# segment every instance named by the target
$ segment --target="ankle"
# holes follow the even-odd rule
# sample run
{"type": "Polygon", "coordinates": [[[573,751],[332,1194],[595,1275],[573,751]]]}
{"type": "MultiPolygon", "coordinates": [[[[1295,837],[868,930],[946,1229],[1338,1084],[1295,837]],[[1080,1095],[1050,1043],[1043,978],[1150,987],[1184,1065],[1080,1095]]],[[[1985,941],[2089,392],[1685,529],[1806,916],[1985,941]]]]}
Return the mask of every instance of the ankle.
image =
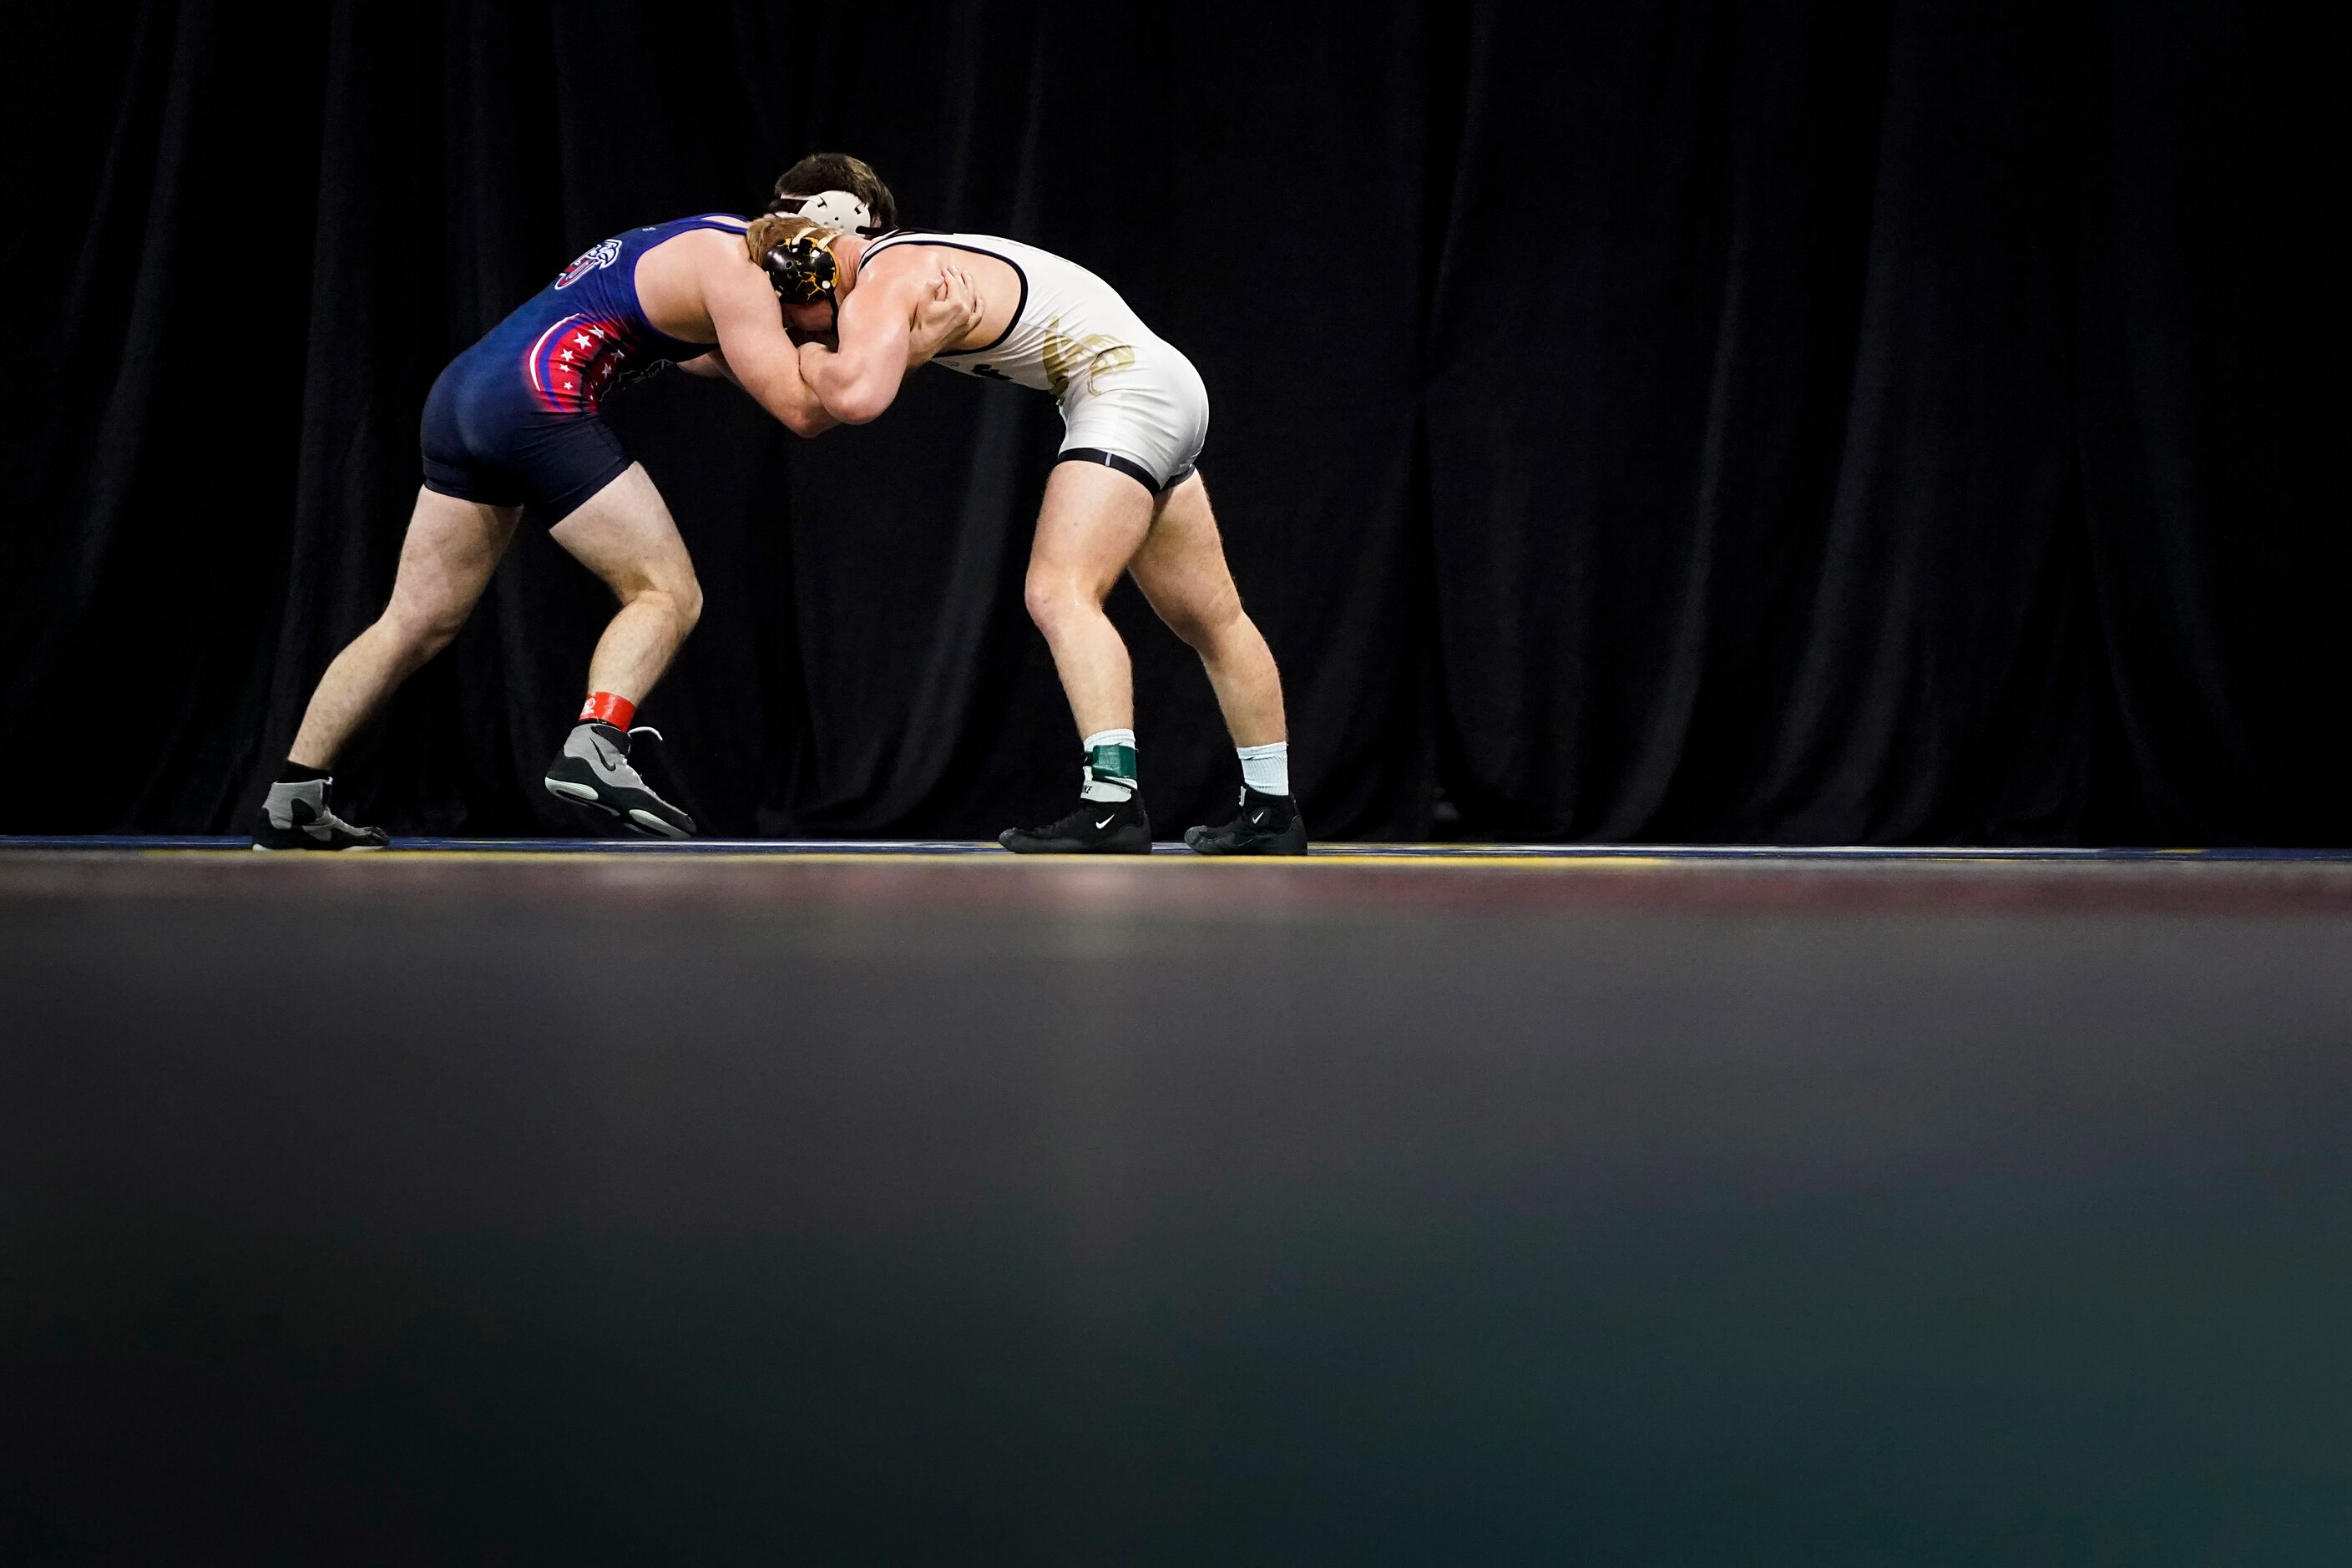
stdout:
{"type": "Polygon", "coordinates": [[[1087,736],[1082,742],[1086,750],[1085,780],[1081,792],[1082,799],[1110,804],[1133,798],[1138,792],[1138,768],[1135,732],[1129,727],[1100,731],[1087,736]]]}
{"type": "Polygon", "coordinates": [[[1271,797],[1287,798],[1290,793],[1288,768],[1287,742],[1236,747],[1245,788],[1271,797]]]}
{"type": "Polygon", "coordinates": [[[576,736],[583,731],[597,735],[617,750],[625,754],[629,745],[629,731],[605,720],[583,718],[576,722],[572,733],[576,736]]]}
{"type": "Polygon", "coordinates": [[[634,700],[608,691],[598,690],[591,692],[578,717],[580,722],[603,722],[625,733],[630,727],[636,710],[634,700]]]}

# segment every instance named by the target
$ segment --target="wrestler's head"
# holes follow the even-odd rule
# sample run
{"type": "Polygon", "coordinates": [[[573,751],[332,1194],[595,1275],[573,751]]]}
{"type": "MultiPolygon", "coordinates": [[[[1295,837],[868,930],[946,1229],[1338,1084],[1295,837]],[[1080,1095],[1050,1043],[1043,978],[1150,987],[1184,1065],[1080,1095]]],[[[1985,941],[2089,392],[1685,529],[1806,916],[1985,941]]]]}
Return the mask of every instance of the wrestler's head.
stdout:
{"type": "Polygon", "coordinates": [[[781,300],[784,323],[802,338],[823,337],[835,331],[840,300],[855,288],[856,253],[865,242],[802,216],[768,214],[751,221],[744,236],[749,258],[766,273],[781,300]]]}
{"type": "MultiPolygon", "coordinates": [[[[823,153],[803,157],[779,177],[767,212],[773,214],[800,214],[810,199],[838,192],[854,196],[868,215],[866,221],[846,226],[866,237],[896,228],[898,223],[897,203],[888,187],[865,161],[843,153],[823,153]]],[[[824,222],[839,216],[827,211],[807,214],[824,222]]]]}

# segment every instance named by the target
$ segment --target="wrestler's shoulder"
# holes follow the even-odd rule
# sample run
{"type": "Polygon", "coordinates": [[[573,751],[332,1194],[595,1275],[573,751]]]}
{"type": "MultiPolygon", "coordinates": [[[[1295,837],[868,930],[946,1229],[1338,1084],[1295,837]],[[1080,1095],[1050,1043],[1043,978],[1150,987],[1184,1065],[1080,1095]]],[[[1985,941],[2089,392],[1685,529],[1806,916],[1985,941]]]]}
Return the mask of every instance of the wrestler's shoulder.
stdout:
{"type": "Polygon", "coordinates": [[[738,264],[748,268],[751,265],[741,233],[705,227],[682,231],[646,249],[639,265],[641,279],[649,270],[656,274],[674,268],[673,276],[707,276],[714,269],[730,269],[738,264]]]}

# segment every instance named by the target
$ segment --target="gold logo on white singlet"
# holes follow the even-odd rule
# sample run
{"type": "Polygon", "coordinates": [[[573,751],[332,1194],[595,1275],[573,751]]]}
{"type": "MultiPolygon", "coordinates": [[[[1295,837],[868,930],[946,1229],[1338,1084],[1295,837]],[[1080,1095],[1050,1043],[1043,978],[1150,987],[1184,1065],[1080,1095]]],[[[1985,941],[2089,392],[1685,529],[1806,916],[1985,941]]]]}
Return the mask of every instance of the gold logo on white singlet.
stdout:
{"type": "Polygon", "coordinates": [[[1085,375],[1087,396],[1099,395],[1101,379],[1134,365],[1136,358],[1134,348],[1116,338],[1098,333],[1075,339],[1063,333],[1058,316],[1047,323],[1040,353],[1053,395],[1059,399],[1076,377],[1085,375]]]}

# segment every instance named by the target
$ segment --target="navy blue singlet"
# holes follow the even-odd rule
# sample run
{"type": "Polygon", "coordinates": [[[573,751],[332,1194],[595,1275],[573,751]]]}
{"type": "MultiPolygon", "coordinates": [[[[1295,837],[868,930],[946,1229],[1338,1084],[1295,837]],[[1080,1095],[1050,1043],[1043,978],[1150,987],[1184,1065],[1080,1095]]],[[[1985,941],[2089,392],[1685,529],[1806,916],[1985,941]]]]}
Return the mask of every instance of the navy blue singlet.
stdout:
{"type": "Polygon", "coordinates": [[[644,252],[680,234],[703,227],[741,234],[746,219],[714,213],[635,229],[591,248],[442,372],[427,398],[421,426],[425,486],[440,493],[495,506],[528,505],[551,526],[625,471],[632,459],[598,412],[604,396],[625,379],[644,374],[661,362],[693,358],[715,345],[678,341],[655,329],[646,318],[635,288],[635,265],[644,252]]]}

